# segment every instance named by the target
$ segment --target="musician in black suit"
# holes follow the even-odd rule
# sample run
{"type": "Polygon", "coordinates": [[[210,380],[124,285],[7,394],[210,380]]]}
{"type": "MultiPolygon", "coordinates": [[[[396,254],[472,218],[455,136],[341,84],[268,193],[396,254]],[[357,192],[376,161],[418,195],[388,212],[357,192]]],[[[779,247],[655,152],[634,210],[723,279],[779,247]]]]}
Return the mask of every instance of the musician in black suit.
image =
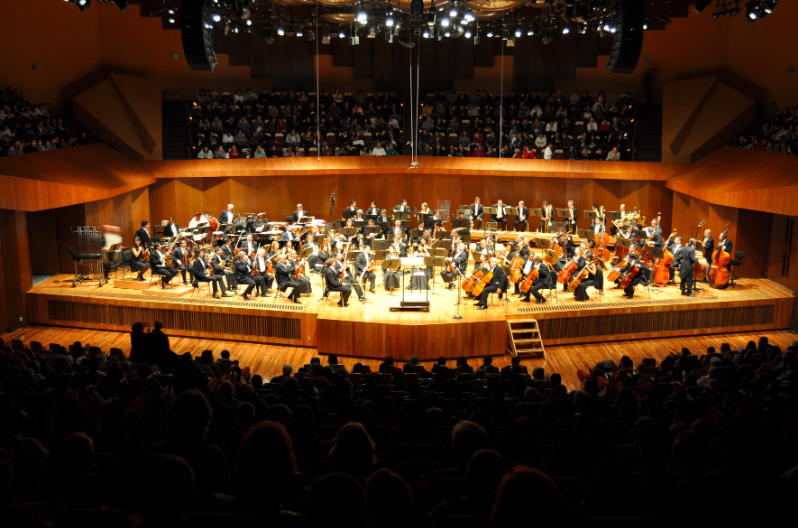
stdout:
{"type": "Polygon", "coordinates": [[[681,295],[692,296],[694,271],[694,265],[698,262],[695,255],[695,239],[690,239],[688,246],[682,247],[679,252],[679,256],[674,255],[674,264],[679,263],[679,273],[681,281],[680,285],[681,295]]]}
{"type": "Polygon", "coordinates": [[[299,303],[300,291],[301,284],[293,278],[294,276],[295,267],[287,262],[285,255],[280,255],[275,270],[276,278],[279,288],[293,288],[288,296],[294,303],[299,303]]]}
{"type": "Polygon", "coordinates": [[[161,243],[156,241],[154,244],[154,248],[151,252],[152,273],[162,276],[161,281],[162,289],[168,283],[177,275],[178,271],[169,267],[165,255],[162,250],[161,243]]]}
{"type": "Polygon", "coordinates": [[[224,259],[226,264],[228,265],[234,262],[235,258],[235,250],[232,246],[232,241],[229,237],[225,237],[221,246],[222,250],[222,256],[224,259]]]}
{"type": "Polygon", "coordinates": [[[242,251],[239,252],[234,264],[235,282],[242,284],[246,284],[247,288],[242,295],[243,300],[248,301],[249,297],[256,285],[256,283],[252,275],[252,268],[246,253],[242,251]]]}
{"type": "Polygon", "coordinates": [[[227,209],[222,212],[219,216],[220,227],[224,233],[230,233],[236,215],[233,204],[228,204],[227,209]],[[224,224],[230,224],[228,225],[222,225],[224,224]]]}
{"type": "Polygon", "coordinates": [[[368,217],[368,215],[374,215],[376,216],[380,214],[380,209],[377,207],[376,202],[372,202],[371,201],[370,206],[366,211],[365,213],[368,217]]]}
{"type": "Polygon", "coordinates": [[[144,281],[143,274],[150,268],[150,264],[144,261],[146,248],[143,244],[141,237],[136,236],[131,247],[132,258],[129,264],[131,272],[138,272],[137,281],[144,281]]]}
{"type": "Polygon", "coordinates": [[[484,216],[484,208],[479,201],[481,201],[479,197],[475,197],[474,203],[470,205],[470,215],[473,216],[474,227],[479,230],[484,216]]]}
{"type": "Polygon", "coordinates": [[[291,231],[290,226],[285,226],[285,230],[281,237],[281,241],[287,242],[286,246],[287,245],[293,246],[295,250],[299,251],[300,249],[299,245],[299,241],[294,233],[291,231]]]}
{"type": "Polygon", "coordinates": [[[186,272],[191,273],[191,269],[189,264],[191,253],[189,249],[187,249],[187,240],[181,240],[179,246],[173,250],[172,257],[172,262],[173,268],[180,271],[183,280],[183,284],[188,284],[186,277],[186,272]]]}
{"type": "Polygon", "coordinates": [[[353,216],[357,213],[358,209],[356,202],[356,200],[351,200],[350,202],[350,206],[345,209],[344,212],[349,212],[350,214],[349,215],[345,215],[345,217],[349,216],[353,216]]]}
{"type": "Polygon", "coordinates": [[[447,289],[450,290],[454,288],[454,283],[461,274],[466,274],[469,255],[464,243],[460,243],[454,251],[452,257],[453,264],[457,269],[451,273],[448,267],[439,273],[443,280],[443,281],[447,283],[447,289]]]}
{"type": "MultiPolygon", "coordinates": [[[[253,233],[257,232],[257,228],[256,224],[255,219],[253,216],[249,216],[246,221],[245,228],[245,232],[249,233],[253,233]]],[[[264,219],[265,222],[268,219],[264,219]]]]}
{"type": "Polygon", "coordinates": [[[364,245],[371,246],[373,240],[380,236],[380,232],[374,233],[369,233],[366,231],[370,228],[374,228],[377,227],[373,219],[369,219],[367,225],[363,226],[361,229],[362,238],[364,245]]]}
{"type": "Polygon", "coordinates": [[[372,271],[367,271],[369,263],[374,262],[374,255],[371,247],[367,245],[361,253],[356,257],[356,273],[359,280],[362,281],[364,288],[368,280],[371,284],[369,289],[370,293],[376,293],[375,288],[376,274],[372,271]]]}
{"type": "MultiPolygon", "coordinates": [[[[571,262],[571,260],[576,260],[576,270],[570,275],[569,280],[575,276],[578,273],[585,267],[586,263],[585,257],[582,252],[582,248],[579,246],[575,246],[573,249],[573,257],[565,261],[564,267],[567,267],[571,262]]],[[[568,281],[563,283],[563,291],[568,291],[568,281]]]]}
{"type": "Polygon", "coordinates": [[[715,245],[714,239],[711,235],[711,229],[706,229],[704,233],[704,237],[702,243],[704,250],[704,255],[705,259],[709,262],[711,260],[715,245]]]}
{"type": "Polygon", "coordinates": [[[141,228],[135,232],[135,236],[141,239],[142,245],[146,248],[151,248],[154,241],[160,241],[156,238],[153,238],[149,232],[148,228],[149,222],[145,220],[141,222],[141,228]]]}
{"type": "Polygon", "coordinates": [[[648,284],[648,278],[651,272],[650,268],[641,261],[637,260],[637,255],[631,252],[627,257],[625,265],[620,269],[621,273],[620,277],[622,278],[625,273],[636,266],[639,266],[638,271],[629,284],[624,290],[625,296],[629,299],[633,299],[634,295],[635,286],[639,284],[648,284]]]}
{"type": "Polygon", "coordinates": [[[520,200],[517,207],[518,211],[514,221],[515,231],[526,231],[528,224],[528,218],[529,212],[523,200],[520,200]]]}
{"type": "Polygon", "coordinates": [[[545,303],[546,299],[540,292],[540,290],[549,288],[549,276],[550,272],[548,266],[543,262],[541,255],[536,255],[532,258],[528,259],[523,269],[523,274],[524,280],[536,268],[539,274],[534,280],[531,288],[529,292],[521,294],[523,302],[530,302],[530,296],[534,296],[537,303],[545,303]]]}
{"type": "Polygon", "coordinates": [[[567,204],[566,213],[564,221],[565,227],[569,233],[575,233],[578,219],[577,210],[574,204],[573,200],[569,200],[567,204]]]}
{"type": "Polygon", "coordinates": [[[479,297],[479,301],[475,304],[479,305],[478,310],[483,310],[488,308],[487,303],[488,295],[491,293],[496,292],[500,299],[503,292],[506,291],[506,287],[508,282],[506,275],[503,270],[498,264],[497,257],[491,256],[489,263],[489,269],[493,274],[490,284],[485,287],[479,297]]]}
{"type": "Polygon", "coordinates": [[[342,271],[344,272],[344,282],[350,285],[356,292],[360,301],[364,301],[365,299],[362,289],[358,282],[358,280],[351,275],[348,264],[345,266],[342,253],[337,253],[335,259],[334,267],[339,276],[342,271]]]}
{"type": "Polygon", "coordinates": [[[500,231],[506,231],[507,220],[507,216],[505,206],[502,200],[497,200],[497,203],[492,206],[498,211],[493,214],[491,219],[498,224],[497,229],[500,225],[500,231]]]}
{"type": "Polygon", "coordinates": [[[300,218],[309,216],[305,210],[303,209],[303,205],[301,204],[297,204],[297,208],[293,213],[292,217],[294,222],[299,222],[300,218]]]}
{"type": "Polygon", "coordinates": [[[233,296],[225,291],[223,279],[221,275],[208,275],[208,263],[206,262],[204,250],[200,250],[196,253],[196,257],[192,265],[192,284],[196,289],[198,286],[198,282],[207,282],[212,283],[213,291],[213,297],[218,299],[220,297],[218,293],[218,284],[220,284],[223,292],[223,296],[228,297],[233,296]]]}
{"type": "MultiPolygon", "coordinates": [[[[679,265],[680,257],[681,252],[685,250],[685,246],[682,245],[682,237],[678,236],[668,243],[667,248],[671,253],[673,257],[673,261],[669,267],[669,281],[674,283],[675,271],[679,265]]],[[[695,255],[695,251],[693,247],[693,256],[695,255]]]]}
{"type": "MultiPolygon", "coordinates": [[[[391,223],[391,219],[388,215],[386,209],[382,209],[379,216],[377,220],[377,223],[385,223],[389,224],[391,223]]],[[[389,229],[391,228],[387,228],[385,229],[389,229]]]]}
{"type": "Polygon", "coordinates": [[[323,269],[324,277],[328,291],[336,291],[341,292],[341,297],[337,305],[344,307],[348,306],[348,300],[351,294],[352,288],[342,283],[340,279],[340,274],[336,269],[335,265],[336,259],[331,258],[326,261],[323,269]]]}
{"type": "Polygon", "coordinates": [[[541,233],[549,233],[550,228],[553,224],[554,218],[554,208],[547,202],[549,201],[544,200],[543,205],[541,209],[541,233]]]}
{"type": "Polygon", "coordinates": [[[238,245],[238,249],[243,249],[248,256],[256,252],[260,246],[254,239],[253,235],[249,234],[245,240],[241,240],[238,245]]]}
{"type": "Polygon", "coordinates": [[[395,220],[394,225],[394,227],[393,227],[388,230],[388,234],[393,234],[395,238],[396,236],[401,234],[402,235],[406,234],[406,230],[405,228],[401,226],[401,221],[399,220],[395,220]]]}
{"type": "Polygon", "coordinates": [[[409,207],[407,199],[403,199],[400,204],[394,207],[393,211],[398,212],[410,212],[410,207],[409,207]]]}
{"type": "Polygon", "coordinates": [[[235,274],[225,269],[226,263],[223,255],[223,251],[221,247],[217,247],[216,250],[215,255],[211,260],[211,264],[214,276],[225,277],[227,284],[227,291],[235,291],[235,274]]]}
{"type": "Polygon", "coordinates": [[[174,217],[169,217],[168,222],[164,227],[163,232],[164,238],[170,238],[177,235],[179,231],[179,227],[174,221],[174,217]]]}
{"type": "Polygon", "coordinates": [[[251,264],[253,268],[258,270],[258,274],[253,276],[256,284],[256,294],[264,297],[269,294],[275,278],[273,273],[268,275],[267,270],[268,259],[265,248],[262,247],[258,249],[257,254],[254,260],[251,264]]]}

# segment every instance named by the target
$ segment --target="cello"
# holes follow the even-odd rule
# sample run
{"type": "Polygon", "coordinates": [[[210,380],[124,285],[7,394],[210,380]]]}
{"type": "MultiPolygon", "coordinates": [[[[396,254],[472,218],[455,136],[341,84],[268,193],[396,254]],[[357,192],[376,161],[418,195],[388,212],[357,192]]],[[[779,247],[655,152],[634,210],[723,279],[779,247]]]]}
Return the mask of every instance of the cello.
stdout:
{"type": "Polygon", "coordinates": [[[487,263],[483,263],[476,271],[463,282],[462,287],[463,291],[471,294],[476,284],[482,277],[484,272],[483,273],[482,267],[487,263]]]}
{"type": "Polygon", "coordinates": [[[712,256],[712,262],[708,277],[709,283],[711,287],[719,289],[727,288],[730,276],[730,273],[727,267],[731,259],[729,253],[723,250],[722,241],[727,239],[730,223],[726,223],[726,227],[722,234],[724,235],[721,241],[719,238],[718,247],[712,256]]]}
{"type": "Polygon", "coordinates": [[[528,293],[531,289],[534,282],[537,278],[539,274],[539,270],[536,264],[521,284],[519,288],[523,293],[528,293]]]}
{"type": "Polygon", "coordinates": [[[509,282],[514,284],[520,282],[522,278],[522,273],[523,259],[517,251],[516,254],[510,263],[510,273],[508,278],[509,282]]]}
{"type": "Polygon", "coordinates": [[[474,286],[471,292],[474,297],[480,296],[486,286],[488,286],[493,277],[493,271],[486,271],[479,280],[474,286]]]}
{"type": "Polygon", "coordinates": [[[637,262],[620,276],[620,281],[619,285],[622,290],[629,286],[631,282],[640,270],[640,266],[639,262],[637,262]]]}
{"type": "Polygon", "coordinates": [[[573,273],[577,270],[577,262],[578,256],[575,256],[564,268],[564,269],[560,271],[558,275],[557,282],[561,284],[565,284],[569,279],[573,273]]]}
{"type": "Polygon", "coordinates": [[[666,285],[670,279],[670,275],[669,266],[673,263],[674,257],[667,248],[667,246],[671,238],[678,232],[675,228],[664,244],[665,249],[662,257],[656,260],[654,264],[655,268],[654,279],[654,283],[658,285],[666,285]]]}

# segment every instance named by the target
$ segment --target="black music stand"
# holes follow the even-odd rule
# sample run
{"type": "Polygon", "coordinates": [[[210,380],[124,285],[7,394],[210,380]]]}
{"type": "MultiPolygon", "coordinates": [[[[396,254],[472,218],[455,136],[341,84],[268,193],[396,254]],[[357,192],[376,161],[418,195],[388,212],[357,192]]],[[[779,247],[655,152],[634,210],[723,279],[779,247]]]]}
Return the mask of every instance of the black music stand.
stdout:
{"type": "Polygon", "coordinates": [[[351,217],[356,216],[356,210],[354,211],[349,208],[346,208],[343,214],[341,215],[344,220],[348,220],[351,217]]]}
{"type": "MultiPolygon", "coordinates": [[[[617,258],[619,248],[630,248],[633,243],[633,239],[628,239],[621,237],[616,237],[616,241],[615,248],[616,256],[617,258]]],[[[616,259],[616,264],[620,263],[620,259],[616,259]]],[[[628,251],[627,254],[628,256],[628,251]]]]}
{"type": "MultiPolygon", "coordinates": [[[[401,260],[398,258],[395,259],[387,259],[382,261],[381,268],[384,274],[387,269],[394,269],[397,273],[401,267],[401,260]]],[[[395,295],[392,290],[388,295],[395,295]]],[[[402,274],[403,278],[404,280],[404,274],[402,274]]]]}

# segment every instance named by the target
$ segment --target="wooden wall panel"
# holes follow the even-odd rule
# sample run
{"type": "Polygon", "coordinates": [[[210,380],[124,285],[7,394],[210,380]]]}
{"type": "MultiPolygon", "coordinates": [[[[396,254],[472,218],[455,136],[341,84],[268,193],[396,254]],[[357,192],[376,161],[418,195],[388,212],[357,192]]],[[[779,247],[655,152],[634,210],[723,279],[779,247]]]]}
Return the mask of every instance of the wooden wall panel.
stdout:
{"type": "Polygon", "coordinates": [[[533,83],[533,78],[535,59],[535,41],[532,39],[525,39],[521,38],[515,45],[517,52],[514,56],[513,65],[513,88],[516,93],[524,93],[530,90],[533,83]]]}
{"type": "Polygon", "coordinates": [[[384,35],[378,35],[374,44],[374,89],[378,91],[386,91],[393,90],[394,68],[393,63],[394,47],[402,48],[385,40],[384,35]]]}
{"type": "Polygon", "coordinates": [[[359,45],[353,46],[354,64],[353,78],[357,79],[370,79],[374,77],[374,43],[376,39],[372,39],[361,37],[359,45]]]}
{"type": "Polygon", "coordinates": [[[410,56],[413,50],[400,46],[393,46],[393,61],[392,65],[393,71],[392,75],[393,75],[392,85],[394,89],[400,92],[406,92],[409,85],[409,72],[410,56]]]}
{"type": "Polygon", "coordinates": [[[459,38],[455,39],[454,50],[454,64],[453,77],[457,79],[472,79],[474,76],[474,53],[475,47],[473,43],[473,39],[459,38]]]}
{"type": "Polygon", "coordinates": [[[2,209],[0,213],[0,255],[2,259],[2,277],[0,281],[4,282],[3,291],[3,301],[6,305],[4,320],[0,320],[0,324],[5,324],[5,328],[16,328],[25,326],[27,322],[27,315],[26,310],[27,304],[26,293],[32,286],[31,265],[26,212],[2,209]]]}
{"type": "Polygon", "coordinates": [[[449,93],[452,90],[454,79],[455,48],[454,39],[449,38],[445,38],[441,41],[436,43],[434,47],[434,58],[435,64],[433,70],[435,82],[435,91],[444,90],[449,93]]]}
{"type": "Polygon", "coordinates": [[[773,215],[771,224],[770,241],[767,264],[767,278],[785,286],[794,292],[798,291],[798,235],[795,228],[798,223],[798,217],[790,217],[782,215],[773,215]]]}
{"type": "Polygon", "coordinates": [[[58,268],[58,261],[53,258],[52,251],[53,245],[56,239],[54,216],[52,210],[30,212],[27,219],[29,239],[31,266],[31,271],[32,275],[54,275],[59,273],[58,268]]]}
{"type": "Polygon", "coordinates": [[[739,277],[752,278],[762,278],[768,276],[768,264],[769,254],[768,249],[772,243],[770,237],[775,214],[740,209],[738,213],[738,221],[736,237],[732,240],[734,244],[733,250],[744,252],[743,265],[736,269],[735,275],[739,277]]]}

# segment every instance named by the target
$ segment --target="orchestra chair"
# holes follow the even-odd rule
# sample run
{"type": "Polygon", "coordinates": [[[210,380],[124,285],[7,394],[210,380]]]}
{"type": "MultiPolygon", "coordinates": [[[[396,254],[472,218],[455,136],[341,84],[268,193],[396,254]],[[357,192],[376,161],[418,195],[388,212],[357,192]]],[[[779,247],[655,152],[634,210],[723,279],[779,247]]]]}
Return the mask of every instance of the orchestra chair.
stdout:
{"type": "Polygon", "coordinates": [[[740,266],[744,257],[745,257],[745,253],[741,251],[734,251],[734,258],[730,260],[730,280],[729,285],[732,287],[736,287],[735,280],[736,278],[734,274],[734,266],[740,266]]]}
{"type": "Polygon", "coordinates": [[[191,284],[192,288],[192,292],[191,296],[194,297],[194,292],[204,289],[206,290],[208,296],[212,295],[211,294],[211,282],[195,281],[192,280],[191,284]],[[194,285],[196,282],[197,286],[195,288],[194,285]]]}
{"type": "Polygon", "coordinates": [[[126,277],[128,272],[132,272],[130,268],[130,263],[133,258],[132,251],[129,249],[123,249],[122,252],[122,261],[120,265],[114,268],[115,278],[116,278],[117,271],[121,268],[123,273],[122,280],[126,277]]]}
{"type": "MultiPolygon", "coordinates": [[[[149,286],[147,287],[151,287],[155,276],[162,277],[166,275],[159,272],[157,272],[155,268],[151,266],[150,269],[150,277],[149,286]]],[[[171,285],[171,280],[175,277],[179,275],[179,274],[173,277],[166,283],[170,286],[173,287],[172,283],[171,285]]]]}
{"type": "Polygon", "coordinates": [[[322,296],[320,299],[321,301],[325,301],[329,299],[328,295],[330,294],[328,293],[339,293],[339,294],[342,300],[342,292],[328,290],[327,282],[325,277],[324,276],[320,274],[322,279],[322,296]]]}

